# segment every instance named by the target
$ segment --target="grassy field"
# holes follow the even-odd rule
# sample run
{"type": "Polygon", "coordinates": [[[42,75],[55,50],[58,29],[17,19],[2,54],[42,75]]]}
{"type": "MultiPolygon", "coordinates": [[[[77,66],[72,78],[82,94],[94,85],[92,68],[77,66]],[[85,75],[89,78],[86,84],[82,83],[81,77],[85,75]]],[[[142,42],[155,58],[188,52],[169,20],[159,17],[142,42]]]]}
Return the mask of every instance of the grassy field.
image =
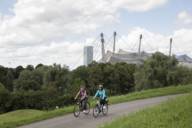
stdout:
{"type": "MultiPolygon", "coordinates": [[[[0,128],[14,128],[14,127],[22,125],[31,123],[33,122],[42,120],[55,117],[58,116],[64,115],[73,111],[73,106],[69,106],[67,107],[61,108],[56,110],[48,111],[30,110],[19,110],[0,115],[0,128]]],[[[163,88],[146,90],[144,91],[131,93],[126,95],[116,96],[110,97],[109,101],[111,105],[112,104],[129,101],[140,99],[148,98],[152,97],[168,95],[176,94],[187,93],[192,92],[192,85],[187,85],[183,86],[175,86],[163,88]]],[[[94,102],[95,101],[91,101],[92,106],[94,102]]]]}
{"type": "Polygon", "coordinates": [[[153,97],[168,95],[179,94],[192,92],[192,85],[187,85],[183,86],[181,85],[179,86],[172,86],[164,88],[152,89],[142,91],[138,92],[130,93],[126,95],[115,96],[111,97],[110,98],[109,100],[111,104],[113,104],[123,102],[135,100],[139,99],[143,99],[153,97]]]}
{"type": "Polygon", "coordinates": [[[20,110],[15,111],[0,115],[0,128],[14,128],[18,126],[25,125],[23,124],[28,124],[33,122],[48,119],[54,117],[59,116],[72,112],[73,108],[72,106],[68,107],[67,107],[60,109],[49,111],[44,111],[28,109],[20,110]]]}
{"type": "Polygon", "coordinates": [[[132,114],[126,117],[123,117],[117,120],[116,120],[109,124],[107,124],[101,127],[102,128],[192,128],[192,93],[191,93],[184,96],[178,97],[177,98],[166,102],[154,107],[145,109],[132,114]]]}

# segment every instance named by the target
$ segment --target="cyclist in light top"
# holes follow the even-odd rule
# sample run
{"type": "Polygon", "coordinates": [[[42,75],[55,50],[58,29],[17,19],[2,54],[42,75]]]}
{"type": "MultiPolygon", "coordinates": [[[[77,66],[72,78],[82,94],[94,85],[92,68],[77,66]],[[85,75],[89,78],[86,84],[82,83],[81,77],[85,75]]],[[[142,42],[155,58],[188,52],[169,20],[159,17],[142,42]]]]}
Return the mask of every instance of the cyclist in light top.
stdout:
{"type": "Polygon", "coordinates": [[[107,101],[107,97],[104,87],[103,89],[103,84],[102,86],[100,83],[99,88],[96,93],[94,97],[95,100],[96,97],[99,98],[100,101],[100,105],[104,105],[107,101]]]}
{"type": "Polygon", "coordinates": [[[80,98],[80,102],[83,108],[83,112],[86,112],[87,106],[86,106],[88,99],[87,91],[86,90],[84,86],[81,86],[80,90],[78,92],[75,97],[75,101],[78,97],[80,98]]]}

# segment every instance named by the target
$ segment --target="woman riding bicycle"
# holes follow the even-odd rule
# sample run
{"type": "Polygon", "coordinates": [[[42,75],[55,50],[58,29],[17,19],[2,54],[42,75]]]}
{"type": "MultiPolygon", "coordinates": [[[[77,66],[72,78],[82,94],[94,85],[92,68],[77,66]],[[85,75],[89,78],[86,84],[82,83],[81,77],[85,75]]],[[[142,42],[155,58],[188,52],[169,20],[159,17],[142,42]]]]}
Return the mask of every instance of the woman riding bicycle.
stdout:
{"type": "Polygon", "coordinates": [[[102,83],[101,85],[100,83],[99,88],[96,93],[94,97],[94,99],[97,98],[99,98],[100,104],[100,105],[104,105],[107,101],[107,97],[105,89],[104,90],[102,83]]]}
{"type": "Polygon", "coordinates": [[[86,106],[88,99],[87,91],[86,90],[84,86],[81,86],[80,90],[78,92],[75,97],[75,101],[79,96],[80,102],[80,103],[82,106],[83,112],[86,112],[87,106],[86,106]]]}

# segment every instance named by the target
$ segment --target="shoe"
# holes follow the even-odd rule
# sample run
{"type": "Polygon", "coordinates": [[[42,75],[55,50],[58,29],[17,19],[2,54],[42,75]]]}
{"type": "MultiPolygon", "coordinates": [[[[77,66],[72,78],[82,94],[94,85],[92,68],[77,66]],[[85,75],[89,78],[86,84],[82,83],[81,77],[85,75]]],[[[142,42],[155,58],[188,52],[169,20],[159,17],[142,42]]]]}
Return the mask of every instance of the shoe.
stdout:
{"type": "Polygon", "coordinates": [[[86,113],[86,110],[83,110],[83,113],[86,113]]]}

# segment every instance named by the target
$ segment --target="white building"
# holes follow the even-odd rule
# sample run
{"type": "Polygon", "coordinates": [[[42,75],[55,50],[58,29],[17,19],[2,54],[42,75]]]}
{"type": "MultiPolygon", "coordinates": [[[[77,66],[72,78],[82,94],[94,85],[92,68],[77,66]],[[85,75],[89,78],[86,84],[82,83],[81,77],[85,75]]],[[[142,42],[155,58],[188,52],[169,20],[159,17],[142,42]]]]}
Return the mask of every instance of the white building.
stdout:
{"type": "Polygon", "coordinates": [[[192,58],[191,58],[187,55],[179,55],[181,56],[176,56],[177,59],[179,63],[179,65],[185,66],[191,68],[192,68],[192,58]]]}
{"type": "Polygon", "coordinates": [[[84,65],[86,66],[91,63],[92,63],[93,59],[93,46],[85,46],[84,49],[84,65]]]}
{"type": "Polygon", "coordinates": [[[128,52],[121,49],[116,53],[112,53],[111,51],[106,51],[108,52],[104,55],[103,59],[100,60],[100,62],[105,63],[109,62],[110,63],[127,62],[125,63],[132,64],[143,64],[144,61],[152,55],[151,53],[141,52],[139,56],[138,53],[134,52],[128,52]]]}

